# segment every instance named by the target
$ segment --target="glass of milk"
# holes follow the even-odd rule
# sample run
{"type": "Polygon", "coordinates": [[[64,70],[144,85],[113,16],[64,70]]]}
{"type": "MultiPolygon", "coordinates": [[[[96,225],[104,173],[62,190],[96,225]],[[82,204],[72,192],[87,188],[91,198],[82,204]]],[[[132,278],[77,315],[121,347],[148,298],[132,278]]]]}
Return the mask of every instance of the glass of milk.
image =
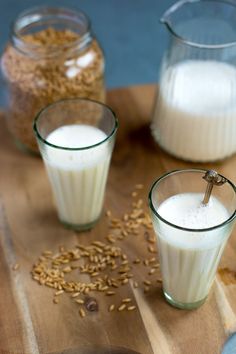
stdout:
{"type": "Polygon", "coordinates": [[[169,44],[162,61],[159,90],[154,108],[151,127],[154,138],[165,151],[179,158],[196,162],[203,162],[221,160],[228,157],[236,152],[236,28],[235,24],[236,18],[236,2],[216,0],[181,0],[168,9],[161,20],[167,30],[169,37],[169,44]]]}
{"type": "Polygon", "coordinates": [[[149,203],[155,232],[157,236],[158,246],[163,283],[164,296],[169,303],[176,307],[183,309],[194,309],[204,303],[212,285],[219,262],[225,246],[233,228],[236,214],[236,187],[229,179],[223,186],[214,186],[209,202],[205,206],[202,202],[207,183],[202,178],[205,174],[205,170],[192,169],[190,170],[178,170],[168,173],[161,177],[153,184],[149,196],[149,203]]]}
{"type": "Polygon", "coordinates": [[[34,124],[34,130],[42,157],[46,168],[51,185],[55,202],[60,220],[65,226],[78,230],[84,230],[92,228],[101,215],[108,172],[118,124],[115,116],[111,109],[105,105],[91,100],[75,98],[76,99],[68,99],[59,101],[50,105],[41,111],[36,118],[34,124]]]}

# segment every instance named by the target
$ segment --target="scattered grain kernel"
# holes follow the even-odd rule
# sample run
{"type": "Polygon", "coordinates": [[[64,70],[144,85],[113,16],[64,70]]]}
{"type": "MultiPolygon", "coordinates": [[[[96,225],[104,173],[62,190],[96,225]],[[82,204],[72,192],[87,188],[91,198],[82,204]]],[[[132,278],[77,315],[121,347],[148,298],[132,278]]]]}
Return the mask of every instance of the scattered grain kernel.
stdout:
{"type": "Polygon", "coordinates": [[[124,240],[124,236],[120,235],[118,235],[117,238],[119,240],[124,240]]]}
{"type": "Polygon", "coordinates": [[[109,296],[115,295],[115,292],[113,291],[108,291],[107,290],[106,295],[109,296]]]}
{"type": "Polygon", "coordinates": [[[122,311],[126,308],[126,304],[123,304],[118,307],[118,311],[122,311]]]}
{"type": "Polygon", "coordinates": [[[134,277],[134,274],[132,273],[129,273],[125,276],[129,279],[134,277]]]}
{"type": "Polygon", "coordinates": [[[161,265],[157,263],[157,264],[152,265],[153,268],[159,268],[160,266],[161,265]]]}
{"type": "Polygon", "coordinates": [[[73,298],[75,298],[79,296],[80,294],[80,292],[75,292],[77,293],[74,293],[70,296],[73,298]]]}
{"type": "Polygon", "coordinates": [[[43,252],[43,255],[46,256],[51,256],[53,253],[51,251],[47,250],[43,252]]]}
{"type": "Polygon", "coordinates": [[[72,271],[72,270],[70,266],[68,266],[64,268],[63,271],[64,273],[68,273],[72,271]]]}
{"type": "Polygon", "coordinates": [[[61,289],[61,290],[56,291],[54,295],[57,296],[58,296],[64,293],[64,290],[61,289]]]}
{"type": "Polygon", "coordinates": [[[130,271],[130,267],[127,265],[125,266],[121,266],[119,272],[120,274],[124,273],[128,273],[126,272],[130,271]]]}
{"type": "Polygon", "coordinates": [[[81,266],[77,265],[72,265],[71,268],[73,270],[77,269],[81,266]]]}
{"type": "Polygon", "coordinates": [[[134,288],[138,288],[139,284],[138,286],[138,282],[134,281],[133,284],[134,288]]]}
{"type": "Polygon", "coordinates": [[[83,318],[86,316],[85,312],[83,308],[80,308],[79,311],[80,316],[83,318]]]}
{"type": "Polygon", "coordinates": [[[122,303],[129,303],[133,300],[130,298],[124,298],[122,301],[122,303]]]}
{"type": "Polygon", "coordinates": [[[143,283],[144,284],[149,286],[150,284],[151,286],[151,282],[148,280],[144,280],[143,283]]]}
{"type": "Polygon", "coordinates": [[[128,221],[129,217],[129,215],[128,214],[124,214],[124,218],[123,216],[124,221],[128,221]]]}
{"type": "Polygon", "coordinates": [[[16,271],[20,268],[20,264],[18,263],[17,263],[13,265],[12,269],[15,271],[16,271]]]}
{"type": "Polygon", "coordinates": [[[88,294],[90,290],[89,287],[86,287],[83,292],[86,296],[88,294]]]}
{"type": "Polygon", "coordinates": [[[121,262],[122,265],[126,265],[130,262],[127,260],[125,260],[121,262]]]}
{"type": "Polygon", "coordinates": [[[140,264],[141,262],[142,261],[138,258],[137,258],[132,262],[135,264],[140,264]]]}
{"type": "Polygon", "coordinates": [[[65,251],[65,249],[63,245],[60,245],[59,248],[59,252],[61,253],[65,251]]]}
{"type": "Polygon", "coordinates": [[[149,275],[150,275],[154,274],[156,270],[157,269],[153,268],[151,270],[150,268],[149,275]]]}
{"type": "Polygon", "coordinates": [[[111,211],[109,210],[106,211],[106,216],[109,217],[111,216],[111,211]]]}
{"type": "Polygon", "coordinates": [[[156,250],[152,247],[154,246],[149,245],[148,247],[148,251],[151,253],[156,253],[156,250]]]}
{"type": "Polygon", "coordinates": [[[137,203],[137,207],[140,208],[142,206],[143,202],[142,198],[141,200],[140,198],[137,203]]]}
{"type": "Polygon", "coordinates": [[[136,306],[134,305],[130,306],[128,306],[127,310],[130,311],[132,311],[136,309],[136,306]]]}
{"type": "Polygon", "coordinates": [[[93,278],[94,277],[99,275],[99,272],[92,272],[94,273],[90,274],[93,278]]]}
{"type": "Polygon", "coordinates": [[[147,239],[148,242],[154,244],[156,243],[156,240],[155,239],[150,237],[150,238],[147,239]]]}
{"type": "Polygon", "coordinates": [[[110,312],[114,311],[115,307],[115,305],[113,304],[111,304],[108,309],[109,313],[110,312]]]}
{"type": "Polygon", "coordinates": [[[117,282],[113,282],[111,285],[112,287],[116,288],[120,287],[119,286],[117,282]]]}
{"type": "Polygon", "coordinates": [[[75,302],[79,304],[84,304],[84,300],[82,299],[76,299],[75,302]]]}
{"type": "Polygon", "coordinates": [[[105,238],[111,243],[115,243],[116,240],[115,239],[113,236],[114,235],[109,235],[105,238]]]}

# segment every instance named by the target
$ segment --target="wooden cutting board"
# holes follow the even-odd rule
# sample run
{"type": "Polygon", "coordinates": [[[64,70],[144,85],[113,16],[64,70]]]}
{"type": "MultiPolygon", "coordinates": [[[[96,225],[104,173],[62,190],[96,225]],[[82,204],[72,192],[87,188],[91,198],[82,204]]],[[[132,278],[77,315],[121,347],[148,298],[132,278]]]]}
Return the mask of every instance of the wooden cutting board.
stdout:
{"type": "MultiPolygon", "coordinates": [[[[78,242],[88,244],[95,239],[106,242],[105,236],[109,233],[108,219],[104,214],[97,226],[90,232],[78,233],[65,229],[58,222],[47,177],[41,159],[24,154],[16,149],[6,129],[3,117],[1,117],[0,140],[0,330],[0,353],[19,354],[57,353],[78,354],[136,354],[219,354],[226,338],[236,327],[236,285],[225,285],[218,279],[206,303],[196,311],[177,310],[166,303],[163,297],[160,283],[156,283],[149,292],[144,293],[143,286],[134,290],[131,280],[126,286],[120,287],[113,299],[102,294],[94,294],[99,304],[99,312],[88,313],[84,319],[80,317],[77,306],[68,296],[64,296],[58,305],[53,303],[53,290],[43,286],[32,280],[30,273],[33,265],[44,250],[56,251],[61,244],[70,247],[78,242]],[[138,309],[136,311],[108,312],[108,307],[111,302],[118,302],[125,297],[130,297],[138,309]],[[17,262],[21,267],[17,270],[12,270],[17,262]]],[[[149,127],[152,104],[155,90],[153,86],[141,86],[110,91],[108,97],[108,102],[117,114],[120,124],[106,191],[105,209],[110,209],[115,217],[120,217],[129,210],[132,199],[131,194],[136,183],[143,183],[144,187],[139,196],[146,202],[148,192],[153,181],[166,171],[178,168],[201,167],[174,159],[160,150],[151,137],[149,127]]],[[[121,241],[116,244],[123,248],[131,259],[149,257],[145,236],[141,233],[125,242],[121,241]]],[[[236,271],[236,229],[227,246],[220,265],[236,271]]],[[[221,163],[200,166],[214,169],[236,182],[236,156],[221,163]]],[[[141,266],[135,275],[140,283],[148,277],[146,268],[141,266]]]]}

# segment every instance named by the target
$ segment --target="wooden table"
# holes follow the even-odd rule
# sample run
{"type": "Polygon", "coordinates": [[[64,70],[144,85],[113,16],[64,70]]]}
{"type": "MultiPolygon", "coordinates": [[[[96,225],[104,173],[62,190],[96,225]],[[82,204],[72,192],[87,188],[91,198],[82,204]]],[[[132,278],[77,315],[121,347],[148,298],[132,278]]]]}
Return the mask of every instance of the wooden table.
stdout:
{"type": "MultiPolygon", "coordinates": [[[[78,242],[86,244],[95,239],[104,241],[108,231],[108,220],[105,214],[91,232],[78,234],[63,228],[57,219],[46,174],[41,160],[21,153],[15,147],[6,130],[4,120],[1,118],[0,141],[0,265],[0,353],[19,354],[57,353],[96,354],[120,353],[165,354],[218,354],[228,334],[236,329],[236,285],[226,286],[218,279],[206,303],[196,311],[182,311],[169,306],[164,300],[161,289],[161,284],[157,283],[150,293],[144,294],[142,288],[134,289],[131,282],[120,289],[115,298],[131,297],[138,307],[138,311],[108,312],[106,307],[112,300],[105,296],[99,296],[99,312],[91,313],[82,319],[74,302],[65,297],[59,304],[55,305],[52,300],[52,290],[38,284],[31,279],[30,272],[33,264],[44,250],[49,249],[55,251],[61,243],[68,247],[78,242]],[[19,263],[20,269],[13,271],[14,263],[19,263]]],[[[152,85],[112,90],[108,96],[108,102],[117,114],[120,124],[107,187],[105,207],[120,217],[130,208],[132,187],[137,183],[144,183],[144,189],[140,192],[143,199],[147,201],[147,195],[152,182],[159,176],[168,170],[194,166],[173,158],[165,153],[154,143],[149,130],[150,115],[155,90],[152,85]]],[[[229,242],[222,259],[221,265],[236,271],[236,229],[229,242]]],[[[145,237],[141,234],[130,239],[124,246],[129,257],[142,256],[146,246],[145,237]]],[[[206,166],[215,169],[235,181],[236,167],[236,156],[222,163],[206,166]]],[[[144,270],[140,270],[139,277],[144,280],[147,276],[144,270]]]]}

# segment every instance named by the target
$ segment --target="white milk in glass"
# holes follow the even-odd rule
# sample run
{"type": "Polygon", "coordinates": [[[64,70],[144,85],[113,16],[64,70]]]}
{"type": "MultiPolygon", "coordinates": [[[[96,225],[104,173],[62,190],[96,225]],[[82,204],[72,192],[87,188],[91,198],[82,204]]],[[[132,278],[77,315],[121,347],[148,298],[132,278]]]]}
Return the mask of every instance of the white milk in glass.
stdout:
{"type": "MultiPolygon", "coordinates": [[[[162,275],[163,279],[163,286],[165,293],[177,302],[185,304],[195,303],[205,299],[213,282],[219,261],[221,257],[227,239],[228,233],[224,228],[219,228],[212,231],[200,232],[183,231],[170,226],[158,219],[154,219],[154,227],[158,237],[158,243],[162,275]]],[[[159,207],[157,211],[160,216],[171,223],[185,228],[198,229],[202,229],[207,228],[221,224],[229,218],[229,213],[220,201],[212,196],[208,204],[203,206],[202,202],[204,195],[200,193],[183,193],[171,197],[164,201],[159,207]]]]}
{"type": "MultiPolygon", "coordinates": [[[[105,142],[97,146],[82,150],[68,150],[53,148],[48,146],[44,156],[46,166],[58,211],[60,220],[66,224],[79,225],[84,225],[92,223],[98,219],[101,213],[103,204],[104,194],[108,171],[111,154],[111,150],[105,142]]],[[[78,124],[73,125],[67,125],[60,127],[49,134],[46,142],[59,146],[69,148],[78,148],[90,146],[101,142],[108,137],[103,131],[93,126],[78,124]]]]}
{"type": "Polygon", "coordinates": [[[153,117],[152,128],[153,135],[162,148],[174,155],[180,158],[195,161],[212,161],[222,159],[236,152],[236,70],[234,66],[226,63],[208,60],[189,60],[177,64],[164,71],[161,78],[159,96],[153,117]]]}

